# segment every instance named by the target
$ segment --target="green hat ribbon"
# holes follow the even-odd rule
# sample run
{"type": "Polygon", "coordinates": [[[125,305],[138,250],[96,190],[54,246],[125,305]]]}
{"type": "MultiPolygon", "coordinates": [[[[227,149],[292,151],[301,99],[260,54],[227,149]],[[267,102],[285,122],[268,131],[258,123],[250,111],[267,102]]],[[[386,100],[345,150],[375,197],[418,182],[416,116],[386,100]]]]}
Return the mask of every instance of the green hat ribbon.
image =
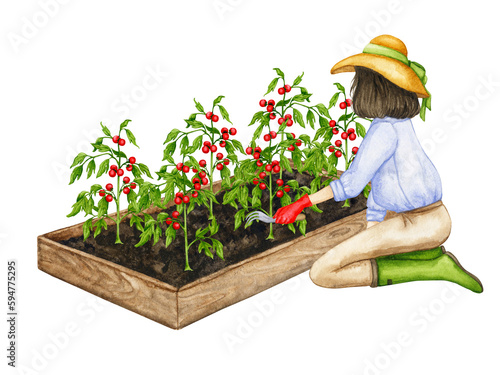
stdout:
{"type": "Polygon", "coordinates": [[[429,97],[422,99],[422,103],[420,112],[420,116],[424,122],[425,120],[426,109],[431,110],[431,95],[425,86],[427,82],[427,78],[425,68],[420,64],[416,62],[410,60],[402,53],[391,48],[370,43],[364,48],[363,53],[373,54],[395,59],[403,63],[411,68],[416,74],[421,81],[424,87],[429,95],[429,97]]]}

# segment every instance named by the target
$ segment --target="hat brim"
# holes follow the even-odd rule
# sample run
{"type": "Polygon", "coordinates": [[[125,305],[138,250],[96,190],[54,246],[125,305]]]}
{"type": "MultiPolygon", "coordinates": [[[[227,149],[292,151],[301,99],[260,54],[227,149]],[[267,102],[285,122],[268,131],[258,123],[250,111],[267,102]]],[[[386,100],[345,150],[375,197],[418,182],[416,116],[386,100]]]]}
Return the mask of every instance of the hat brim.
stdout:
{"type": "Polygon", "coordinates": [[[331,74],[335,74],[345,72],[355,72],[354,66],[359,66],[368,68],[377,72],[396,85],[408,91],[416,93],[418,98],[426,98],[430,96],[424,86],[414,71],[410,67],[399,61],[388,57],[365,53],[354,55],[342,60],[333,66],[331,70],[331,74]]]}

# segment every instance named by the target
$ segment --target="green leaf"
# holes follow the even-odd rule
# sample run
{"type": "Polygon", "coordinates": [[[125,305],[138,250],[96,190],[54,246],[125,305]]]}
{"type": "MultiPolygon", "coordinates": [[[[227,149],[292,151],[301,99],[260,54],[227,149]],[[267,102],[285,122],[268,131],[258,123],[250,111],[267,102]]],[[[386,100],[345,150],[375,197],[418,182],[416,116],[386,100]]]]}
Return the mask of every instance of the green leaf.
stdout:
{"type": "Polygon", "coordinates": [[[264,115],[264,113],[263,111],[259,111],[254,114],[250,123],[249,126],[253,125],[256,121],[261,121],[264,115]]]}
{"type": "Polygon", "coordinates": [[[242,205],[243,208],[248,208],[248,198],[249,192],[247,187],[243,185],[244,186],[240,186],[239,191],[238,197],[241,205],[242,205]]]}
{"type": "Polygon", "coordinates": [[[90,194],[94,194],[103,188],[102,187],[100,184],[95,184],[93,185],[92,185],[90,190],[90,194]]]}
{"type": "Polygon", "coordinates": [[[165,230],[166,239],[165,243],[165,247],[167,247],[172,243],[176,236],[176,230],[171,226],[170,225],[166,231],[165,230]]]}
{"type": "Polygon", "coordinates": [[[100,163],[99,169],[97,173],[96,177],[99,177],[108,171],[109,167],[109,159],[107,159],[100,163]]]}
{"type": "Polygon", "coordinates": [[[363,194],[365,198],[368,198],[369,195],[371,190],[371,186],[370,185],[366,185],[363,190],[363,194]]]}
{"type": "Polygon", "coordinates": [[[313,94],[300,94],[293,97],[292,96],[292,101],[301,102],[308,100],[312,95],[313,94]]]}
{"type": "Polygon", "coordinates": [[[80,165],[73,170],[70,177],[70,181],[69,183],[70,185],[81,177],[83,170],[83,165],[80,165]]]}
{"type": "Polygon", "coordinates": [[[107,230],[107,224],[105,220],[103,219],[101,219],[97,221],[95,225],[96,227],[94,231],[94,238],[96,238],[101,232],[103,228],[106,230],[107,230]]]}
{"type": "Polygon", "coordinates": [[[224,120],[228,121],[229,123],[234,124],[230,121],[229,116],[229,115],[226,109],[221,105],[218,106],[221,114],[224,120]]]}
{"type": "Polygon", "coordinates": [[[72,211],[66,216],[68,217],[72,217],[76,215],[80,212],[82,208],[83,202],[82,200],[78,200],[72,207],[72,211]]]}
{"type": "Polygon", "coordinates": [[[306,116],[307,121],[312,129],[314,129],[315,119],[315,117],[314,112],[309,109],[306,116]]]}
{"type": "Polygon", "coordinates": [[[234,201],[238,195],[238,188],[234,186],[233,190],[229,191],[224,194],[223,203],[224,205],[234,201]]]}
{"type": "Polygon", "coordinates": [[[100,152],[111,152],[111,148],[110,147],[106,145],[93,143],[94,144],[91,144],[94,148],[100,152]]]}
{"type": "Polygon", "coordinates": [[[253,208],[260,207],[261,203],[260,198],[262,195],[262,191],[257,184],[252,190],[252,201],[251,203],[253,208]]]}
{"type": "Polygon", "coordinates": [[[302,160],[300,151],[296,151],[292,152],[292,158],[295,168],[297,168],[300,172],[302,168],[302,160]]]}
{"type": "Polygon", "coordinates": [[[320,126],[326,129],[327,128],[329,128],[329,121],[324,117],[319,117],[319,120],[320,126]]]}
{"type": "MultiPolygon", "coordinates": [[[[174,153],[176,149],[177,144],[176,142],[172,142],[168,144],[164,151],[164,159],[162,160],[168,159],[166,156],[167,154],[172,156],[174,153]]],[[[174,162],[172,161],[172,163],[176,163],[174,162]]]]}
{"type": "Polygon", "coordinates": [[[87,178],[91,178],[90,177],[95,170],[96,168],[95,160],[93,159],[88,163],[87,167],[86,172],[87,170],[87,178]]]}
{"type": "Polygon", "coordinates": [[[281,167],[289,172],[292,172],[292,169],[288,158],[283,154],[281,154],[280,157],[280,163],[281,167]]]}
{"type": "Polygon", "coordinates": [[[327,128],[325,127],[320,127],[316,132],[314,138],[313,137],[313,142],[314,142],[322,136],[324,135],[327,130],[327,128]]]}
{"type": "Polygon", "coordinates": [[[288,225],[288,229],[294,233],[296,232],[296,230],[293,224],[288,224],[287,227],[288,225]]]}
{"type": "Polygon", "coordinates": [[[238,211],[235,216],[235,225],[234,230],[238,229],[241,225],[245,216],[246,209],[242,209],[238,211]]]}
{"type": "Polygon", "coordinates": [[[304,73],[304,72],[296,78],[293,83],[293,86],[295,86],[301,83],[304,73]]]}
{"type": "Polygon", "coordinates": [[[197,108],[197,110],[203,113],[205,113],[205,111],[202,105],[198,102],[197,102],[195,98],[192,100],[194,100],[196,108],[197,108]]]}
{"type": "Polygon", "coordinates": [[[361,124],[357,122],[356,123],[356,131],[357,135],[363,138],[364,138],[366,134],[366,130],[364,126],[361,124]]]}
{"type": "Polygon", "coordinates": [[[104,197],[98,202],[98,217],[102,217],[103,215],[107,214],[109,204],[108,203],[104,197]]]}
{"type": "Polygon", "coordinates": [[[294,121],[300,125],[301,127],[305,128],[305,125],[302,113],[298,110],[294,108],[293,109],[293,115],[294,121]]]}
{"type": "Polygon", "coordinates": [[[325,105],[321,103],[320,103],[316,105],[316,107],[321,114],[326,117],[330,119],[331,119],[329,112],[325,105]]]}
{"type": "Polygon", "coordinates": [[[221,102],[221,100],[225,97],[223,96],[218,96],[213,102],[213,106],[215,106],[221,102]]]}
{"type": "Polygon", "coordinates": [[[130,122],[132,121],[128,119],[124,121],[123,121],[120,126],[120,131],[126,128],[127,127],[129,122],[130,122]]]}
{"type": "Polygon", "coordinates": [[[193,144],[186,149],[186,154],[191,155],[189,154],[193,154],[193,153],[201,148],[203,137],[203,135],[199,135],[193,142],[193,144]]]}
{"type": "Polygon", "coordinates": [[[132,215],[132,217],[130,219],[130,223],[129,223],[131,227],[135,224],[137,227],[137,225],[142,223],[143,221],[143,219],[136,215],[132,215]]]}
{"type": "Polygon", "coordinates": [[[310,136],[306,134],[303,134],[299,136],[299,139],[303,140],[306,143],[311,143],[311,141],[310,136]]]}
{"type": "Polygon", "coordinates": [[[282,69],[277,68],[273,68],[280,77],[284,79],[284,73],[280,70],[282,69]]]}
{"type": "MultiPolygon", "coordinates": [[[[105,137],[98,137],[95,142],[97,144],[102,144],[105,137]]],[[[95,149],[94,150],[95,152],[95,149]]]]}
{"type": "Polygon", "coordinates": [[[135,247],[139,247],[142,246],[148,242],[151,238],[153,234],[154,228],[153,226],[149,226],[151,227],[147,227],[141,234],[139,243],[136,244],[135,247]]]}
{"type": "Polygon", "coordinates": [[[88,155],[82,152],[80,152],[75,158],[71,166],[69,167],[72,168],[76,166],[76,165],[81,164],[88,155]]]}
{"type": "Polygon", "coordinates": [[[271,92],[275,89],[278,82],[279,78],[276,78],[272,80],[268,87],[268,89],[266,93],[263,95],[265,96],[271,92]]]}
{"type": "MultiPolygon", "coordinates": [[[[174,164],[175,164],[175,162],[170,152],[169,151],[168,147],[166,147],[163,152],[163,157],[162,161],[166,160],[171,163],[174,164]]],[[[165,169],[166,171],[166,167],[165,165],[165,169]]]]}
{"type": "Polygon", "coordinates": [[[127,158],[126,154],[122,151],[112,150],[112,152],[116,157],[121,158],[127,159],[127,158]]]}
{"type": "Polygon", "coordinates": [[[137,145],[136,140],[136,139],[132,132],[128,129],[125,129],[127,136],[127,137],[130,142],[131,143],[138,148],[141,148],[137,145]]]}
{"type": "Polygon", "coordinates": [[[100,124],[102,128],[103,133],[107,136],[111,136],[110,130],[104,125],[103,126],[102,121],[100,124]]]}
{"type": "MultiPolygon", "coordinates": [[[[310,185],[311,186],[311,190],[314,194],[317,191],[321,183],[321,176],[317,176],[319,177],[314,178],[310,185]]],[[[316,162],[315,164],[317,164],[316,162]]]]}
{"type": "Polygon", "coordinates": [[[340,116],[337,122],[339,123],[343,121],[347,122],[354,114],[355,113],[351,113],[349,114],[344,114],[340,116]]]}
{"type": "Polygon", "coordinates": [[[84,198],[87,194],[89,192],[83,191],[79,193],[77,197],[77,201],[79,201],[84,198]]]}
{"type": "Polygon", "coordinates": [[[189,145],[189,139],[187,135],[183,137],[180,143],[181,150],[182,151],[180,152],[185,154],[189,145]]]}
{"type": "Polygon", "coordinates": [[[91,232],[93,218],[89,218],[83,225],[83,237],[84,241],[86,241],[90,234],[90,230],[91,232]]]}
{"type": "Polygon", "coordinates": [[[289,195],[290,194],[285,193],[281,199],[280,200],[282,207],[286,206],[292,203],[291,199],[289,195]]]}
{"type": "Polygon", "coordinates": [[[177,137],[180,132],[180,130],[178,129],[174,129],[172,130],[171,130],[166,139],[164,143],[163,144],[167,143],[173,140],[177,137]]]}
{"type": "Polygon", "coordinates": [[[153,244],[156,244],[161,236],[162,232],[161,228],[158,226],[155,227],[153,235],[154,235],[153,244]]]}
{"type": "Polygon", "coordinates": [[[323,213],[323,211],[316,206],[318,205],[314,205],[310,207],[311,210],[317,213],[323,213]]]}
{"type": "Polygon", "coordinates": [[[307,221],[305,220],[303,220],[299,222],[299,229],[300,233],[304,236],[306,235],[306,231],[307,221]]]}
{"type": "Polygon", "coordinates": [[[211,239],[212,241],[212,245],[213,247],[216,251],[217,256],[221,259],[224,260],[223,253],[223,246],[221,242],[215,239],[211,239]]]}
{"type": "Polygon", "coordinates": [[[339,90],[343,93],[345,94],[345,90],[344,86],[343,86],[339,83],[334,83],[334,84],[337,88],[339,90]]]}
{"type": "Polygon", "coordinates": [[[239,153],[245,154],[244,148],[243,147],[240,141],[234,139],[230,141],[233,146],[239,151],[241,152],[239,153]]]}
{"type": "Polygon", "coordinates": [[[195,129],[200,129],[204,128],[204,124],[202,122],[195,120],[185,120],[185,122],[189,125],[186,127],[193,127],[195,129]]]}
{"type": "Polygon", "coordinates": [[[84,210],[87,215],[91,215],[94,208],[94,201],[92,197],[89,197],[88,200],[85,201],[83,206],[84,210]]]}
{"type": "Polygon", "coordinates": [[[203,251],[205,254],[206,255],[212,259],[213,259],[213,255],[210,250],[210,246],[207,242],[200,240],[198,247],[198,252],[200,253],[203,251]]]}
{"type": "Polygon", "coordinates": [[[265,124],[263,123],[261,123],[255,131],[253,136],[252,141],[253,142],[259,138],[262,133],[265,124]]]}
{"type": "Polygon", "coordinates": [[[328,109],[330,109],[334,106],[335,106],[338,100],[340,92],[336,92],[332,97],[330,100],[329,104],[328,109]]]}

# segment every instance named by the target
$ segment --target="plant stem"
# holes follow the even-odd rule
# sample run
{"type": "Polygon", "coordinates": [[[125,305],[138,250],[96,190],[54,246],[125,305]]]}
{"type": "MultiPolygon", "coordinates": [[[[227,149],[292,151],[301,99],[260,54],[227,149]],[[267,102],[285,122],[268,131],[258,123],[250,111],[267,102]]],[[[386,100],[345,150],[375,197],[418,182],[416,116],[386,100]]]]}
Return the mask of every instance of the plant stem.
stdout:
{"type": "MultiPolygon", "coordinates": [[[[211,152],[210,159],[210,174],[209,178],[210,184],[210,190],[213,194],[213,175],[214,171],[213,160],[213,152],[209,151],[211,152]]],[[[211,198],[210,201],[210,217],[213,217],[213,202],[211,198]]]]}
{"type": "Polygon", "coordinates": [[[189,248],[187,230],[187,210],[185,206],[183,211],[184,217],[184,221],[183,225],[185,241],[185,260],[186,258],[185,267],[185,271],[192,271],[192,270],[189,265],[188,256],[188,252],[189,248]]]}
{"type": "MultiPolygon", "coordinates": [[[[213,194],[214,193],[213,188],[213,175],[214,171],[213,158],[213,151],[212,153],[210,149],[210,174],[209,178],[210,184],[210,190],[213,194]]],[[[210,218],[213,218],[213,203],[211,198],[210,201],[210,218]]],[[[213,146],[214,144],[214,134],[212,130],[210,133],[211,143],[213,146]]],[[[214,126],[214,124],[212,118],[211,119],[211,129],[213,130],[214,126]]],[[[214,104],[212,107],[212,113],[214,112],[215,106],[214,104]]]]}
{"type": "MultiPolygon", "coordinates": [[[[347,171],[350,165],[348,155],[348,142],[349,138],[348,137],[345,141],[345,150],[344,154],[345,162],[345,171],[347,171]]],[[[347,117],[347,109],[348,107],[346,105],[345,112],[344,127],[344,131],[347,132],[347,128],[348,124],[346,119],[347,117]]],[[[350,207],[350,204],[349,199],[346,199],[342,207],[350,207]]],[[[344,96],[344,101],[345,103],[347,99],[345,93],[344,96]]]]}
{"type": "MultiPolygon", "coordinates": [[[[117,173],[117,185],[116,196],[115,198],[117,210],[116,227],[116,237],[115,244],[123,244],[120,238],[120,230],[119,225],[121,220],[120,215],[120,200],[119,202],[120,196],[120,177],[117,173]]],[[[118,160],[118,169],[122,168],[121,161],[121,157],[119,157],[118,160]]],[[[120,152],[120,145],[118,145],[118,152],[120,152]]]]}
{"type": "MultiPolygon", "coordinates": [[[[269,175],[269,189],[270,201],[269,216],[272,217],[273,215],[273,199],[272,180],[272,170],[271,173],[269,175]]],[[[270,223],[270,232],[268,238],[269,239],[274,239],[273,232],[273,223],[270,223]]]]}
{"type": "MultiPolygon", "coordinates": [[[[281,117],[283,117],[284,119],[285,113],[285,109],[284,109],[286,97],[286,90],[283,96],[282,108],[282,112],[281,117]]],[[[281,137],[281,142],[285,141],[284,140],[284,132],[282,132],[281,137]]],[[[281,168],[280,173],[280,179],[282,179],[283,168],[281,168]]],[[[283,79],[283,88],[286,84],[284,78],[283,79]]],[[[272,224],[271,226],[271,236],[272,234],[272,224]]],[[[280,158],[281,160],[281,154],[279,154],[280,158]]],[[[271,196],[271,202],[272,200],[272,194],[271,196]]]]}

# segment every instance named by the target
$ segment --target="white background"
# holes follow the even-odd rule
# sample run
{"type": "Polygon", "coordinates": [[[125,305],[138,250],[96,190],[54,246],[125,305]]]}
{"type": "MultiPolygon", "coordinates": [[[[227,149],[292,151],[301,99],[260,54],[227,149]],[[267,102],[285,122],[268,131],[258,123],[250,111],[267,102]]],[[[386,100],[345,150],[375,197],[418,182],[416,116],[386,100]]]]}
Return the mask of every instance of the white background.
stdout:
{"type": "MultiPolygon", "coordinates": [[[[2,311],[6,310],[6,261],[12,258],[19,260],[19,321],[18,368],[7,373],[34,374],[181,373],[235,374],[280,373],[385,374],[492,373],[497,366],[498,338],[498,174],[498,106],[500,87],[498,36],[498,10],[494,2],[378,1],[265,1],[261,0],[181,1],[51,1],[5,2],[0,7],[1,161],[2,165],[0,233],[1,249],[0,274],[2,311]],[[314,94],[313,101],[327,103],[334,91],[332,83],[338,81],[348,86],[353,75],[330,76],[329,71],[334,63],[350,54],[360,52],[369,39],[385,32],[396,36],[407,44],[410,59],[423,63],[428,72],[433,109],[425,123],[416,118],[413,126],[441,174],[444,188],[444,201],[453,219],[453,231],[446,245],[466,268],[480,277],[486,289],[481,296],[445,282],[422,282],[375,289],[365,288],[332,290],[316,287],[304,274],[182,329],[177,332],[98,298],[37,270],[36,236],[83,221],[81,217],[65,218],[78,192],[93,182],[84,180],[68,187],[69,162],[96,137],[100,120],[113,129],[127,117],[141,147],[135,156],[156,171],[161,164],[164,137],[172,127],[183,127],[183,120],[193,111],[193,96],[204,104],[221,95],[242,140],[251,134],[247,125],[274,74],[271,68],[280,67],[291,80],[305,70],[304,84],[314,94]],[[73,336],[54,347],[52,339],[69,326],[74,328],[73,336]],[[124,95],[135,97],[133,105],[124,106],[124,95]],[[264,316],[258,308],[265,304],[270,312],[264,316]],[[149,88],[141,88],[145,79],[149,88]]],[[[0,373],[6,371],[6,335],[0,332],[0,373]]]]}

